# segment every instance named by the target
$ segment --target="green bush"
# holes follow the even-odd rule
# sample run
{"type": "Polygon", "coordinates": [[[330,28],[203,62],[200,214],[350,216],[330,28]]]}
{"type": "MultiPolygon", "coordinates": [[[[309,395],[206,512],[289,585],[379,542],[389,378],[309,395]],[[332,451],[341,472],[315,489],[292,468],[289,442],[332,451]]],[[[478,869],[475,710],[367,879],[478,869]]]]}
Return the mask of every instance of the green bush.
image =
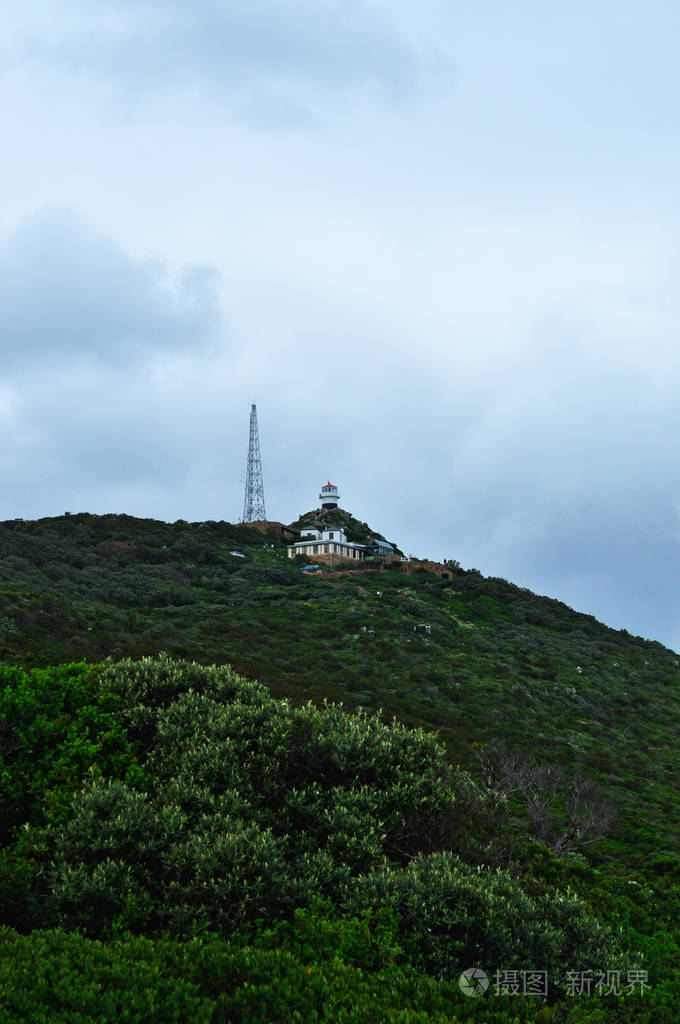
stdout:
{"type": "Polygon", "coordinates": [[[583,903],[570,893],[527,895],[519,881],[503,871],[468,865],[452,854],[444,852],[414,859],[406,869],[395,871],[386,866],[355,881],[347,898],[347,911],[358,912],[361,908],[378,906],[392,911],[400,923],[400,940],[417,969],[442,977],[456,977],[469,966],[481,966],[488,972],[505,969],[546,970],[554,986],[563,983],[565,969],[584,970],[621,961],[621,952],[610,931],[589,915],[583,903]]]}
{"type": "Polygon", "coordinates": [[[295,1021],[307,1024],[483,1024],[547,1024],[554,1019],[550,1010],[537,1002],[522,1000],[508,1006],[501,1000],[466,1001],[455,984],[430,978],[394,963],[389,923],[379,928],[370,918],[330,920],[323,911],[296,915],[294,921],[260,933],[250,945],[207,936],[186,941],[126,937],[105,943],[62,931],[37,931],[25,937],[0,927],[0,1024],[110,1024],[113,1020],[135,1024],[284,1024],[295,1021]]]}
{"type": "Polygon", "coordinates": [[[46,902],[63,921],[83,928],[92,935],[118,927],[143,931],[209,926],[227,930],[261,915],[277,916],[347,886],[352,878],[376,868],[387,858],[395,865],[442,847],[472,856],[493,845],[493,827],[483,842],[485,822],[498,805],[465,775],[450,769],[434,736],[361,713],[350,715],[335,705],[298,707],[269,697],[264,687],[242,680],[230,670],[179,664],[166,657],[106,665],[97,685],[119,703],[119,719],[148,780],[144,791],[112,778],[90,777],[73,799],[67,819],[30,831],[23,841],[39,863],[46,902]]]}
{"type": "Polygon", "coordinates": [[[258,922],[290,917],[298,909],[325,897],[341,912],[377,914],[386,907],[400,921],[400,940],[409,962],[426,972],[452,977],[476,961],[498,968],[525,964],[557,974],[566,965],[589,964],[615,951],[611,937],[572,895],[551,894],[536,880],[531,895],[508,873],[476,865],[503,845],[497,831],[503,806],[481,791],[469,776],[450,767],[436,738],[422,730],[386,724],[377,715],[349,714],[336,705],[298,707],[271,698],[264,687],[242,680],[230,670],[180,664],[165,657],[106,665],[98,685],[119,703],[119,719],[147,780],[143,790],[117,779],[90,777],[74,797],[66,817],[26,832],[23,846],[32,855],[43,905],[62,926],[81,928],[90,936],[113,936],[123,932],[195,934],[211,928],[226,936],[238,928],[250,935],[258,922]]]}
{"type": "Polygon", "coordinates": [[[11,1024],[21,1022],[47,1024],[110,1024],[114,1021],[144,1024],[165,1024],[176,1023],[207,1024],[214,1020],[214,1001],[200,994],[199,987],[195,982],[179,974],[149,940],[141,939],[106,945],[66,932],[34,932],[29,936],[19,936],[6,928],[0,928],[0,1023],[11,1024]]]}
{"type": "Polygon", "coordinates": [[[78,663],[28,672],[0,665],[0,841],[6,844],[19,825],[42,823],[46,816],[55,821],[65,812],[72,794],[88,775],[122,778],[133,786],[142,780],[141,768],[133,755],[119,715],[120,700],[99,686],[99,667],[78,663]]]}

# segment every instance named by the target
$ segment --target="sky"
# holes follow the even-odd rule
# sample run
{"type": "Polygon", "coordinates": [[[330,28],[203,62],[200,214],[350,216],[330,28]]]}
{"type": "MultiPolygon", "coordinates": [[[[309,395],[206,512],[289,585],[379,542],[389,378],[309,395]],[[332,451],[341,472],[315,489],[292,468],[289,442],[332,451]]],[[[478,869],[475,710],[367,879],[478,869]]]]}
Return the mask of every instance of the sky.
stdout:
{"type": "Polygon", "coordinates": [[[318,504],[318,488],[329,479],[340,488],[342,506],[415,556],[450,559],[566,602],[616,627],[680,648],[680,248],[680,144],[677,128],[679,6],[669,0],[577,0],[558,6],[527,0],[201,0],[25,0],[3,12],[0,39],[0,437],[0,519],[115,512],[167,520],[238,520],[242,514],[250,405],[257,402],[267,517],[288,523],[318,504]]]}

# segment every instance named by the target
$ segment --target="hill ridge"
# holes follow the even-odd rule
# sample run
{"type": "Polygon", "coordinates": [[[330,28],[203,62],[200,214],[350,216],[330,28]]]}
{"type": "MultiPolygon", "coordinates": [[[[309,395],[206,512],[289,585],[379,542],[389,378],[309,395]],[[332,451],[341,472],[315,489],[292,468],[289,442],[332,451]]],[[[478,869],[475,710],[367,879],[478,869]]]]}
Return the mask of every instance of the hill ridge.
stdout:
{"type": "Polygon", "coordinates": [[[230,664],[245,676],[265,681],[276,695],[299,700],[341,699],[347,707],[381,708],[405,722],[438,729],[453,760],[474,767],[476,748],[503,742],[557,765],[573,765],[614,790],[622,810],[619,838],[631,863],[643,863],[649,856],[679,856],[680,812],[672,778],[680,771],[675,739],[680,724],[680,658],[659,643],[614,630],[556,600],[536,595],[505,580],[449,564],[450,579],[443,579],[416,562],[405,575],[396,566],[345,574],[329,572],[310,580],[288,559],[282,538],[230,522],[172,523],[123,515],[76,514],[33,521],[0,523],[0,660],[12,665],[43,666],[81,658],[93,661],[167,653],[208,663],[230,664]]]}

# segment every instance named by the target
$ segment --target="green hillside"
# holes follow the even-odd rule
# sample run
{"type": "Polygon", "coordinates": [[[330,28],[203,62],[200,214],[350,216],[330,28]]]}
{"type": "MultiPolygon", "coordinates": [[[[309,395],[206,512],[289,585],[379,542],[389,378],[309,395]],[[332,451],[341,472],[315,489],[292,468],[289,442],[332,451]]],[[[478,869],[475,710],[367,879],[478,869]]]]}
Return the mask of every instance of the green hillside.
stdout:
{"type": "Polygon", "coordinates": [[[90,987],[136,963],[136,990],[125,990],[129,1005],[142,1006],[152,977],[164,979],[158,1020],[675,1021],[680,906],[679,657],[659,644],[608,629],[590,617],[502,581],[449,565],[448,580],[424,569],[401,573],[399,564],[309,575],[287,557],[280,533],[215,522],[190,524],[82,514],[0,524],[0,624],[3,859],[0,864],[5,975],[0,976],[0,1020],[76,1019],[64,993],[63,1017],[41,1017],[29,997],[22,1011],[15,985],[26,963],[44,957],[67,977],[80,962],[90,987]],[[476,1000],[462,996],[456,982],[461,970],[478,964],[493,969],[545,968],[551,979],[551,997],[476,1000]],[[646,969],[652,988],[643,994],[570,996],[567,972],[646,969]]]}
{"type": "Polygon", "coordinates": [[[437,728],[453,761],[469,766],[475,764],[474,745],[494,747],[499,741],[559,764],[578,765],[614,793],[622,814],[616,839],[633,867],[661,858],[677,858],[680,817],[675,781],[679,773],[680,657],[659,644],[614,631],[560,603],[472,571],[451,569],[452,578],[445,581],[426,571],[403,576],[397,567],[311,578],[290,561],[275,531],[269,537],[251,528],[224,523],[170,524],[124,516],[73,515],[31,522],[0,524],[0,659],[9,665],[44,666],[71,660],[137,657],[162,651],[206,664],[229,664],[245,676],[265,682],[275,695],[314,700],[332,699],[397,716],[404,723],[437,728]]]}

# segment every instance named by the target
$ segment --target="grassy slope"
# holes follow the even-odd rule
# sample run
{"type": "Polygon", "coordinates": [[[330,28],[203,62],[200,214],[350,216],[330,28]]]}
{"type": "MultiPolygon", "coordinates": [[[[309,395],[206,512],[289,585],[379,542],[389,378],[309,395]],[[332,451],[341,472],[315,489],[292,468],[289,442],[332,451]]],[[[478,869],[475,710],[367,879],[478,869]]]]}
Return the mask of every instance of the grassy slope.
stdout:
{"type": "Polygon", "coordinates": [[[629,870],[677,865],[680,813],[677,791],[680,658],[660,645],[608,629],[591,618],[505,582],[462,571],[446,582],[426,572],[404,577],[396,571],[369,571],[331,578],[304,577],[276,539],[224,523],[169,524],[123,516],[74,515],[46,520],[0,524],[0,659],[11,664],[46,665],[77,658],[138,656],[163,650],[206,663],[231,663],[242,674],[265,681],[276,696],[343,700],[347,706],[383,707],[387,715],[439,729],[454,760],[472,764],[474,744],[493,744],[500,738],[541,758],[581,765],[614,793],[623,813],[619,833],[601,846],[600,855],[629,870]]]}

